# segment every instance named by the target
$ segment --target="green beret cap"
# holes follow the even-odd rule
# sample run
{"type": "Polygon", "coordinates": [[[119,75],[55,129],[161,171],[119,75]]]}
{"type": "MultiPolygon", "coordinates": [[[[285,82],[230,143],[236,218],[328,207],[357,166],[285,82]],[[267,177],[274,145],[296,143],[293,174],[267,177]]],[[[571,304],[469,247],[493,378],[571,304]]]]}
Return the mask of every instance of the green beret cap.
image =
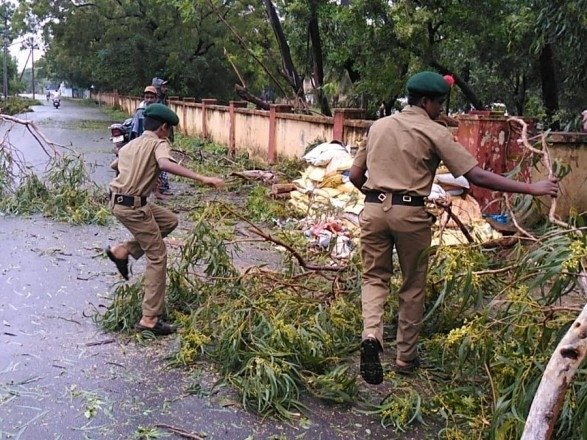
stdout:
{"type": "Polygon", "coordinates": [[[155,103],[148,106],[144,111],[144,116],[161,121],[165,122],[173,126],[179,125],[179,119],[176,113],[163,104],[155,103]]]}
{"type": "Polygon", "coordinates": [[[427,71],[423,71],[412,76],[408,81],[406,86],[407,88],[408,94],[412,94],[433,97],[440,96],[448,94],[450,90],[450,86],[443,76],[435,72],[427,71]]]}

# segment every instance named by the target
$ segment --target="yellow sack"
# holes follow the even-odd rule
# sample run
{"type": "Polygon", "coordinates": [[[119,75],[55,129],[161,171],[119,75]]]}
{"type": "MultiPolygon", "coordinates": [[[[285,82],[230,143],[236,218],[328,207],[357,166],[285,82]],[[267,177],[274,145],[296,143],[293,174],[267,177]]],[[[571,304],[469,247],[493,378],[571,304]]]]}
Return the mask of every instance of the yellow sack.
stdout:
{"type": "Polygon", "coordinates": [[[335,188],[340,185],[342,184],[342,175],[337,173],[330,176],[324,178],[324,179],[319,185],[320,188],[335,188]]]}

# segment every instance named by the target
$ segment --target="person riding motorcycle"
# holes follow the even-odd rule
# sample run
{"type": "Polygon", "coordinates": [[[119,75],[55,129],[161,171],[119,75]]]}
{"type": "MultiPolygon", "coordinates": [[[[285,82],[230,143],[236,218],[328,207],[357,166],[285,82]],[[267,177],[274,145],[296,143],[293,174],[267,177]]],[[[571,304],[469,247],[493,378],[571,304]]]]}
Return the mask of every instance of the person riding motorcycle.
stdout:
{"type": "Polygon", "coordinates": [[[52,96],[53,105],[55,108],[59,108],[60,105],[60,101],[61,93],[58,89],[58,91],[53,92],[53,98],[52,96]]]}

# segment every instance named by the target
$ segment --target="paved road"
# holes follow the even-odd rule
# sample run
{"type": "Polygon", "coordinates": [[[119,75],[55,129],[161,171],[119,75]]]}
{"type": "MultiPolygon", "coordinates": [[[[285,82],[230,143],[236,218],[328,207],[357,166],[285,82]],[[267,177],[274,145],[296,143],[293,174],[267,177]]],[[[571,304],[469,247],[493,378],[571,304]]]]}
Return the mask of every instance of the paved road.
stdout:
{"type": "MultiPolygon", "coordinates": [[[[107,303],[116,283],[120,281],[110,262],[103,257],[101,250],[105,245],[127,235],[119,225],[107,227],[86,226],[74,227],[37,217],[28,219],[2,216],[0,220],[0,391],[0,439],[42,440],[49,439],[97,439],[182,438],[162,429],[157,436],[151,431],[155,424],[164,424],[190,431],[208,439],[315,439],[412,438],[384,431],[375,418],[357,414],[353,408],[329,407],[310,401],[311,419],[293,426],[263,420],[240,409],[237,396],[225,388],[213,396],[188,394],[186,390],[192,386],[207,391],[217,378],[213,366],[203,363],[188,371],[169,367],[165,359],[177,342],[173,336],[139,345],[135,340],[101,332],[90,317],[107,303]]],[[[64,99],[62,107],[56,111],[47,101],[22,117],[36,122],[49,139],[84,153],[88,160],[96,164],[94,179],[104,185],[111,177],[108,164],[112,158],[108,137],[107,118],[98,108],[64,99]]],[[[36,167],[42,168],[46,159],[32,138],[19,126],[11,130],[11,140],[36,167]]]]}

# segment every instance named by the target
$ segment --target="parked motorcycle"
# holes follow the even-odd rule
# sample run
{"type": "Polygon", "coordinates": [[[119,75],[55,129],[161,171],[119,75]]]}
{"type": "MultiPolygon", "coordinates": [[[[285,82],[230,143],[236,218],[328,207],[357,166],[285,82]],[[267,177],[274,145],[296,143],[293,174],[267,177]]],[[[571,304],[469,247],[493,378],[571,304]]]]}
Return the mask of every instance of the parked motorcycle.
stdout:
{"type": "Polygon", "coordinates": [[[53,100],[53,104],[54,108],[58,109],[60,106],[60,99],[58,98],[54,98],[53,100]]]}
{"type": "Polygon", "coordinates": [[[130,141],[132,124],[132,118],[128,118],[122,123],[116,123],[109,126],[109,128],[111,135],[110,139],[113,144],[113,149],[114,153],[118,156],[118,151],[125,145],[130,141]]]}

